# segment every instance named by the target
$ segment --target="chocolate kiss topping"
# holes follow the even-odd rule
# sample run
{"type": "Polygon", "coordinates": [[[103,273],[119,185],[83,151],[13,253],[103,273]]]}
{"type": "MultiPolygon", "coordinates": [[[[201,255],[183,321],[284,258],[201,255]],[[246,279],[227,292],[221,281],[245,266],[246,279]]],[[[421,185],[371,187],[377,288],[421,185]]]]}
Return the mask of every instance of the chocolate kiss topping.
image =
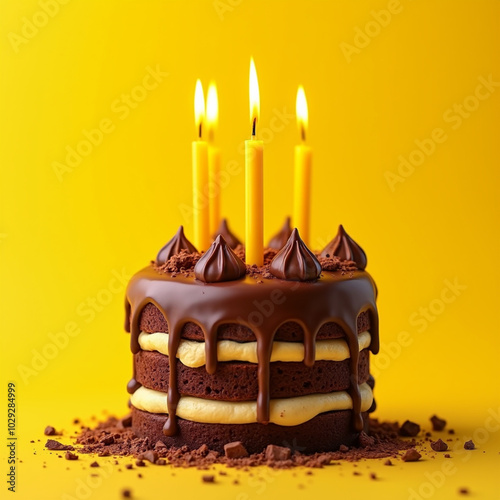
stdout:
{"type": "Polygon", "coordinates": [[[347,260],[354,261],[359,270],[365,270],[367,263],[367,258],[365,253],[361,247],[347,234],[342,225],[339,225],[338,233],[334,239],[325,247],[321,253],[321,257],[330,257],[335,256],[343,260],[347,260]]]}
{"type": "Polygon", "coordinates": [[[231,232],[228,226],[227,219],[222,219],[218,228],[216,232],[213,236],[214,241],[218,234],[222,235],[227,244],[233,249],[242,244],[240,240],[231,232]]]}
{"type": "Polygon", "coordinates": [[[236,255],[226,242],[222,235],[218,235],[215,240],[207,251],[196,264],[194,268],[195,277],[200,280],[206,283],[222,282],[236,280],[240,278],[246,274],[246,266],[242,260],[236,255]]]}
{"type": "Polygon", "coordinates": [[[276,255],[270,265],[270,272],[278,278],[290,281],[306,281],[318,279],[322,271],[320,263],[312,252],[311,252],[300,238],[298,231],[295,227],[285,245],[276,255]]]}
{"type": "Polygon", "coordinates": [[[292,229],[290,223],[290,217],[287,217],[280,231],[272,237],[267,246],[272,249],[279,250],[284,246],[292,233],[292,229]]]}
{"type": "Polygon", "coordinates": [[[178,254],[182,250],[186,250],[190,253],[194,253],[198,251],[185,236],[182,224],[175,235],[159,252],[156,258],[156,264],[161,265],[168,261],[173,255],[178,254]]]}

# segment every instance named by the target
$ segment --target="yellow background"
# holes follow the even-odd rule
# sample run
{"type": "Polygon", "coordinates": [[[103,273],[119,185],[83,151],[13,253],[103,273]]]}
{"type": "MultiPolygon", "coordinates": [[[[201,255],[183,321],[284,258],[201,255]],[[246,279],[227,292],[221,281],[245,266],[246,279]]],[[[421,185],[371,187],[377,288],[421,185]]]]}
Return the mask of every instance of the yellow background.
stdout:
{"type": "MultiPolygon", "coordinates": [[[[149,262],[182,222],[192,239],[192,222],[180,211],[191,199],[190,143],[195,137],[193,103],[195,79],[217,80],[221,119],[216,139],[223,153],[222,166],[238,166],[222,193],[222,210],[239,236],[244,234],[244,177],[241,144],[248,136],[248,67],[251,54],[255,59],[261,91],[261,132],[265,135],[265,235],[267,240],[291,211],[293,146],[299,139],[293,117],[297,84],[304,84],[309,106],[310,122],[308,141],[314,151],[312,246],[319,248],[333,236],[340,222],[368,254],[368,270],[378,283],[383,357],[376,370],[378,417],[391,420],[411,418],[424,423],[433,412],[445,417],[461,438],[475,433],[499,407],[497,312],[499,269],[498,215],[500,86],[458,123],[454,104],[475,106],[473,97],[481,77],[500,83],[500,1],[399,1],[400,8],[382,28],[373,25],[374,14],[395,4],[388,1],[288,1],[228,0],[199,2],[70,0],[44,21],[42,2],[1,0],[1,52],[0,315],[2,323],[2,388],[8,379],[17,383],[19,452],[18,498],[60,498],[74,494],[77,481],[89,475],[80,463],[67,465],[30,444],[48,423],[71,431],[72,417],[87,418],[105,408],[117,414],[125,413],[131,362],[127,336],[123,331],[123,292],[113,275],[131,274],[149,262]],[[391,190],[386,172],[397,173],[400,154],[407,158],[437,127],[447,136],[426,159],[391,190]],[[113,130],[78,165],[58,178],[53,162],[64,162],[68,146],[74,149],[104,119],[113,130]],[[81,333],[28,377],[35,354],[51,347],[49,335],[74,327],[81,333]],[[150,67],[168,73],[156,87],[142,94],[139,88],[150,67]],[[445,295],[449,303],[439,302],[447,281],[461,285],[459,294],[445,295]],[[143,100],[126,109],[116,102],[132,92],[143,100]],[[438,311],[431,320],[416,322],[422,306],[438,311]],[[372,33],[364,47],[355,34],[366,29],[372,33]],[[98,309],[92,317],[87,304],[95,298],[98,309]],[[347,43],[357,49],[348,58],[343,52],[347,43]],[[36,20],[40,27],[29,30],[25,25],[36,20]]],[[[362,478],[352,476],[352,465],[337,466],[308,475],[262,471],[262,480],[240,472],[240,487],[221,477],[220,485],[201,485],[199,472],[149,467],[142,482],[134,474],[114,473],[92,492],[92,498],[117,498],[121,486],[133,485],[137,498],[154,498],[190,487],[193,493],[220,498],[264,498],[279,493],[293,496],[347,494],[351,497],[408,498],[410,488],[418,490],[443,463],[443,457],[390,469],[375,462],[361,464],[362,478]],[[366,469],[377,470],[381,481],[368,481],[366,469]]],[[[436,498],[456,498],[458,486],[470,486],[475,498],[493,498],[498,494],[499,432],[491,431],[469,461],[456,453],[456,470],[433,493],[436,498]]]]}

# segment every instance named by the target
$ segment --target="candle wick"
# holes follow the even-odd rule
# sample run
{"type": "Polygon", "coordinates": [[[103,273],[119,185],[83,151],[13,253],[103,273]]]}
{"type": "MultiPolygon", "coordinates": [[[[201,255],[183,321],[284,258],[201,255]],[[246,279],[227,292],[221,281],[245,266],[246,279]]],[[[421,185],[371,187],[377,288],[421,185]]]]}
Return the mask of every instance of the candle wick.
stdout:
{"type": "Polygon", "coordinates": [[[257,118],[255,117],[253,118],[252,129],[252,139],[255,139],[256,133],[256,126],[257,118]]]}
{"type": "Polygon", "coordinates": [[[202,123],[200,120],[198,134],[199,135],[199,139],[203,138],[202,137],[202,123]]]}
{"type": "Polygon", "coordinates": [[[305,129],[303,125],[301,127],[301,136],[302,142],[305,142],[305,129]]]}

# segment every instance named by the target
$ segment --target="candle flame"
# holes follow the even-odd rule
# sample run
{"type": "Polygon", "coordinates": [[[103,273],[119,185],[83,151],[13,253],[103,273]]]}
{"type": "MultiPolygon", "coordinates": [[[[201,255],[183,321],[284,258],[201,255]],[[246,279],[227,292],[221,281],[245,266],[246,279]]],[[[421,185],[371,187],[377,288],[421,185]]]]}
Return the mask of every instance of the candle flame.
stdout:
{"type": "Polygon", "coordinates": [[[212,142],[214,138],[214,132],[217,127],[218,123],[218,98],[217,89],[215,83],[211,82],[209,85],[207,95],[207,103],[206,107],[207,121],[208,132],[209,140],[212,142]]]}
{"type": "Polygon", "coordinates": [[[296,107],[297,123],[301,137],[302,141],[305,141],[306,134],[308,126],[308,109],[307,102],[304,90],[302,86],[299,86],[297,93],[296,103],[296,107]]]}
{"type": "Polygon", "coordinates": [[[202,85],[200,80],[198,79],[196,83],[195,92],[194,109],[195,107],[195,123],[199,139],[201,139],[202,135],[202,130],[203,124],[205,117],[205,103],[203,90],[202,85]]]}
{"type": "Polygon", "coordinates": [[[259,86],[258,82],[257,75],[253,58],[251,58],[250,63],[249,85],[250,101],[250,117],[252,129],[252,136],[256,136],[256,124],[260,117],[260,99],[259,86]]]}

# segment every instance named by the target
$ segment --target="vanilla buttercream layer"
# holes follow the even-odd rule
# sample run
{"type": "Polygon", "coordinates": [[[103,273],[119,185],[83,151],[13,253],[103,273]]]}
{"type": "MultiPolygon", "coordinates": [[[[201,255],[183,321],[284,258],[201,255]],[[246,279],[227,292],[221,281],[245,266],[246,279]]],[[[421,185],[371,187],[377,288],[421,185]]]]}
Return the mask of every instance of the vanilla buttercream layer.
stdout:
{"type": "MultiPolygon", "coordinates": [[[[221,362],[239,361],[253,363],[258,363],[257,342],[246,342],[242,343],[228,340],[217,341],[217,359],[221,362]]],[[[315,343],[315,361],[342,361],[350,357],[349,346],[344,339],[321,340],[315,343]]],[[[187,367],[195,368],[205,365],[205,343],[183,339],[180,343],[176,354],[177,358],[187,367]]],[[[300,362],[304,360],[304,344],[300,342],[290,342],[274,341],[270,362],[300,362]]],[[[146,351],[157,351],[165,355],[169,354],[168,346],[169,334],[161,332],[155,333],[148,333],[142,332],[139,336],[139,346],[146,351]]],[[[370,346],[371,338],[369,331],[359,333],[358,340],[360,351],[370,346]]]]}
{"type": "MultiPolygon", "coordinates": [[[[346,390],[323,394],[315,394],[289,398],[275,399],[270,400],[270,422],[283,426],[293,426],[301,424],[324,412],[352,409],[352,399],[346,390]]],[[[238,402],[218,401],[186,396],[181,396],[176,411],[176,415],[183,419],[201,423],[224,424],[244,424],[257,422],[257,401],[238,402]]],[[[168,414],[167,394],[140,386],[131,396],[131,403],[135,408],[151,413],[168,414]]],[[[369,385],[365,383],[359,386],[361,397],[361,412],[365,412],[371,407],[373,400],[373,394],[369,385]]]]}

